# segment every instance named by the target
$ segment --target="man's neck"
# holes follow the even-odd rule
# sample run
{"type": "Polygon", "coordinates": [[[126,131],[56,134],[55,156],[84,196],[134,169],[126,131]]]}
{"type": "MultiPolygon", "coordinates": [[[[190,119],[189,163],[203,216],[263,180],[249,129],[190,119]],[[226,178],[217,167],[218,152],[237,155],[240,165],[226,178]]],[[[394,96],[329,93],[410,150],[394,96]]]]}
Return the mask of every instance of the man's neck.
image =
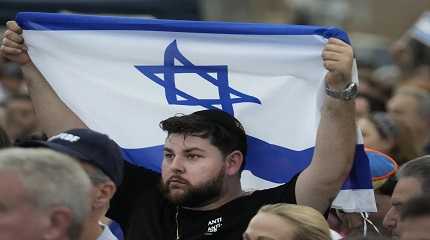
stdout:
{"type": "Polygon", "coordinates": [[[103,230],[102,226],[99,223],[99,219],[95,217],[92,217],[85,222],[83,231],[82,235],[81,240],[95,240],[102,234],[103,230]]]}

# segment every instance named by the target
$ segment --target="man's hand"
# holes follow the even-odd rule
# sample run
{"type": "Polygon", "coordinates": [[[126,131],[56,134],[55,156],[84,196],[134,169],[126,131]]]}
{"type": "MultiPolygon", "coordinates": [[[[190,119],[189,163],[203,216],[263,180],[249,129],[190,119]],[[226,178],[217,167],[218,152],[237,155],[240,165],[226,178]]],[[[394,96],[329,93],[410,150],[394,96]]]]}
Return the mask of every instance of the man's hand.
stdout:
{"type": "Polygon", "coordinates": [[[330,38],[322,52],[322,56],[324,67],[329,71],[326,75],[325,79],[327,83],[329,88],[333,90],[340,91],[344,89],[351,80],[351,75],[353,59],[353,50],[351,46],[341,40],[334,38],[330,38]]]}
{"type": "Polygon", "coordinates": [[[7,30],[3,33],[2,44],[0,48],[0,54],[11,61],[21,65],[25,65],[31,63],[31,61],[27,52],[27,48],[24,43],[24,39],[22,36],[22,30],[15,21],[8,21],[6,24],[7,30]]]}

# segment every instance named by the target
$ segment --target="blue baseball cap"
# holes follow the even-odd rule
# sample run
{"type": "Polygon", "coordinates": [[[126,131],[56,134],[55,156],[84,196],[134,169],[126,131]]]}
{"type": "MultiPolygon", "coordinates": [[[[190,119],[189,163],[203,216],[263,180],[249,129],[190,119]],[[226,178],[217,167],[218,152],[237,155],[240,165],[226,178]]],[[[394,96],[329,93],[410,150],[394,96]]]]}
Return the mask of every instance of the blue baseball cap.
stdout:
{"type": "Polygon", "coordinates": [[[123,177],[124,160],[123,160],[120,148],[115,142],[106,135],[89,129],[73,129],[58,134],[48,139],[48,141],[38,141],[30,140],[19,143],[19,147],[45,147],[65,154],[73,157],[81,161],[89,164],[99,169],[104,173],[118,186],[121,184],[123,177]]]}

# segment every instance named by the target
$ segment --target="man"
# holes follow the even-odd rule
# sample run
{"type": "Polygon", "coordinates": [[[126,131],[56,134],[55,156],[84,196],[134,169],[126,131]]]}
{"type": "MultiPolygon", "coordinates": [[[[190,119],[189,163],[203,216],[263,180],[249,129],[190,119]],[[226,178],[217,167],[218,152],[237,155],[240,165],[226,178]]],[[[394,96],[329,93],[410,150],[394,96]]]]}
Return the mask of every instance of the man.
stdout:
{"type": "Polygon", "coordinates": [[[407,202],[402,208],[400,214],[400,240],[430,240],[430,194],[425,194],[418,197],[412,199],[407,202]]]}
{"type": "Polygon", "coordinates": [[[411,199],[420,195],[424,193],[430,192],[430,154],[422,157],[412,160],[403,165],[399,170],[397,174],[398,181],[394,189],[391,199],[391,208],[387,213],[384,219],[384,227],[385,227],[392,232],[393,237],[398,238],[399,236],[399,226],[400,212],[404,204],[411,199]]]}
{"type": "Polygon", "coordinates": [[[90,204],[90,180],[80,166],[71,158],[65,155],[48,150],[43,149],[8,149],[0,151],[0,240],[10,240],[14,239],[25,240],[76,240],[80,239],[84,221],[88,217],[90,204]]]}
{"type": "Polygon", "coordinates": [[[4,101],[5,111],[5,129],[10,139],[14,142],[21,139],[28,138],[32,135],[36,134],[40,134],[37,120],[31,100],[28,95],[11,95],[4,101]]]}
{"type": "MultiPolygon", "coordinates": [[[[310,206],[324,213],[336,195],[350,170],[355,150],[356,131],[354,111],[354,101],[351,101],[356,86],[351,82],[351,75],[353,54],[351,46],[337,39],[329,39],[322,55],[324,65],[329,71],[326,76],[327,96],[324,101],[316,147],[312,162],[307,168],[288,183],[277,188],[249,193],[242,191],[240,183],[240,177],[244,164],[247,149],[245,131],[237,120],[226,113],[216,110],[206,110],[179,117],[173,117],[161,122],[161,126],[167,133],[164,149],[164,159],[162,165],[161,192],[153,186],[154,180],[138,180],[148,174],[141,174],[142,169],[138,170],[128,165],[125,175],[125,180],[116,200],[112,203],[110,216],[119,222],[128,232],[128,239],[240,239],[249,221],[262,205],[279,202],[294,203],[310,206]],[[133,185],[127,183],[142,183],[145,187],[133,185]]],[[[58,98],[42,75],[32,63],[26,51],[21,28],[14,22],[8,22],[1,49],[1,54],[10,60],[20,64],[24,73],[29,80],[29,88],[43,129],[50,136],[67,129],[85,127],[84,123],[58,98]]]]}
{"type": "Polygon", "coordinates": [[[90,178],[92,184],[91,193],[92,200],[90,216],[85,222],[83,234],[83,239],[88,240],[118,240],[106,225],[101,224],[101,220],[105,215],[109,207],[109,203],[119,185],[121,184],[123,172],[123,160],[118,145],[106,135],[87,129],[72,129],[50,138],[47,142],[39,141],[29,141],[21,143],[20,146],[25,147],[45,147],[71,156],[75,159],[78,159],[80,164],[87,173],[90,178]]]}
{"type": "Polygon", "coordinates": [[[403,123],[412,130],[413,138],[412,140],[421,152],[428,154],[430,153],[430,93],[420,88],[409,86],[404,86],[397,90],[392,98],[388,101],[387,106],[388,112],[397,120],[403,123]]]}

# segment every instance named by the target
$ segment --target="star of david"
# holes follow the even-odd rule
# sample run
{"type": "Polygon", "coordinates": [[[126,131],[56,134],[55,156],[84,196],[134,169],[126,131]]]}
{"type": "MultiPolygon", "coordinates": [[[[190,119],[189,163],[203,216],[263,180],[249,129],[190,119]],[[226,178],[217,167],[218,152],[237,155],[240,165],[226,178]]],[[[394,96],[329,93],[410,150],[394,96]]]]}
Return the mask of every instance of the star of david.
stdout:
{"type": "Polygon", "coordinates": [[[210,109],[218,108],[220,105],[222,110],[231,114],[234,115],[233,104],[248,102],[261,104],[260,100],[256,97],[245,94],[234,89],[229,86],[228,77],[228,65],[223,65],[197,66],[190,62],[178,49],[176,39],[173,42],[169,44],[164,53],[164,65],[158,66],[134,66],[142,73],[151,80],[164,88],[166,97],[168,104],[196,106],[201,106],[210,109]],[[219,99],[199,99],[177,88],[175,84],[175,73],[193,73],[198,75],[203,79],[209,82],[218,88],[219,99]],[[160,74],[164,75],[164,79],[160,78],[155,74],[160,74]],[[175,60],[182,64],[183,65],[175,65],[175,60]],[[209,73],[215,73],[216,78],[209,73]]]}

